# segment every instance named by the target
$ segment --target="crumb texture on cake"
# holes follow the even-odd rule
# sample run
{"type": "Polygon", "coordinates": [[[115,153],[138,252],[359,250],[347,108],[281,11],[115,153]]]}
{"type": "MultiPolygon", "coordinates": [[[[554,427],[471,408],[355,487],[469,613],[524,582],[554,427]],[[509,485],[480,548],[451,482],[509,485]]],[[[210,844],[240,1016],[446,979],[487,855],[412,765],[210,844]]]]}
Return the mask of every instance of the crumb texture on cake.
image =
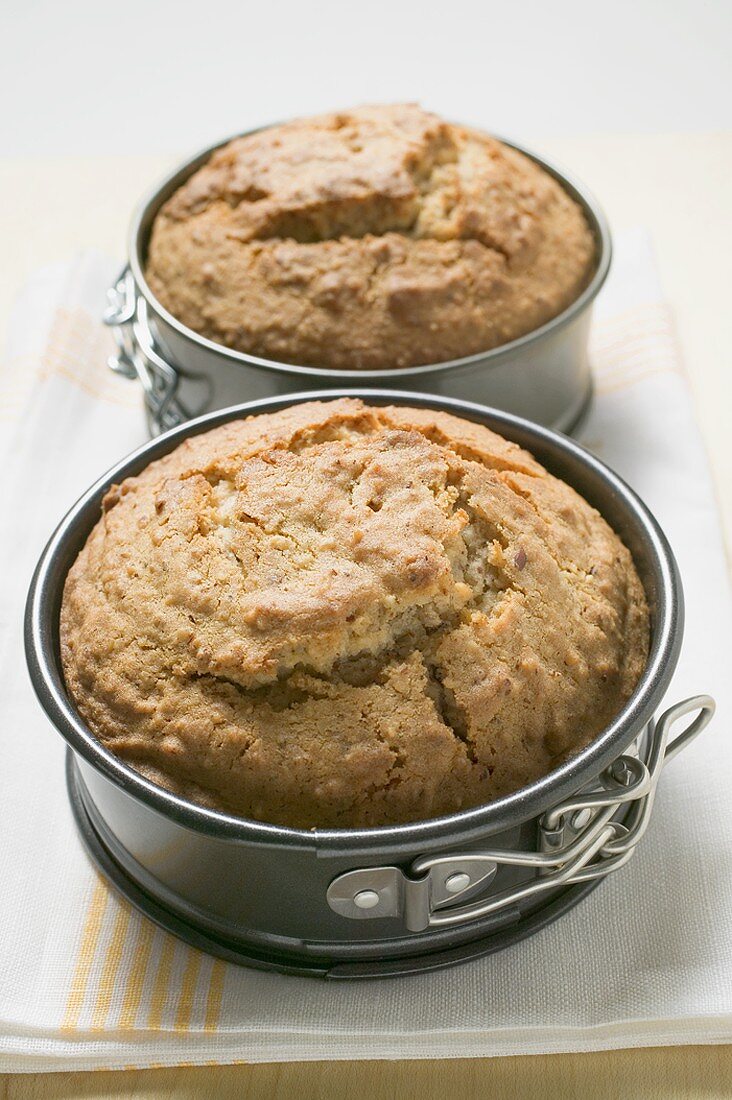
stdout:
{"type": "Polygon", "coordinates": [[[484,133],[451,124],[413,104],[368,107],[290,122],[235,139],[220,149],[173,194],[155,218],[145,273],[150,287],[164,307],[190,329],[218,343],[258,357],[332,369],[388,369],[445,361],[491,349],[537,328],[566,308],[587,284],[593,267],[594,241],[580,207],[551,176],[526,157],[484,133]]]}
{"type": "Polygon", "coordinates": [[[302,828],[372,826],[429,818],[488,801],[535,780],[595,737],[629,697],[646,662],[650,621],[643,591],[628,551],[600,515],[569,486],[552,476],[526,452],[485,428],[442,412],[402,407],[370,407],[355,399],[337,399],[235,421],[185,441],[168,455],[108,492],[101,517],[67,577],[61,615],[61,648],[67,687],[85,721],[108,748],[152,780],[197,802],[243,816],[302,828]]]}

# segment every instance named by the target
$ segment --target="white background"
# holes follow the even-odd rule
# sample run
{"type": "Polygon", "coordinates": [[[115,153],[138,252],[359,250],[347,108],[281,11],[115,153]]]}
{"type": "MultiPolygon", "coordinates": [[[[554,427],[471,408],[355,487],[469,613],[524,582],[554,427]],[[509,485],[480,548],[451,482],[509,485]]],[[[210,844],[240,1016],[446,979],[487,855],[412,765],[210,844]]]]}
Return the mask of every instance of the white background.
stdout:
{"type": "Polygon", "coordinates": [[[514,137],[619,132],[707,131],[732,128],[732,3],[728,0],[505,0],[424,0],[418,3],[395,0],[255,2],[223,0],[0,0],[0,151],[4,156],[125,153],[179,153],[258,123],[360,102],[416,99],[446,115],[514,137]]]}

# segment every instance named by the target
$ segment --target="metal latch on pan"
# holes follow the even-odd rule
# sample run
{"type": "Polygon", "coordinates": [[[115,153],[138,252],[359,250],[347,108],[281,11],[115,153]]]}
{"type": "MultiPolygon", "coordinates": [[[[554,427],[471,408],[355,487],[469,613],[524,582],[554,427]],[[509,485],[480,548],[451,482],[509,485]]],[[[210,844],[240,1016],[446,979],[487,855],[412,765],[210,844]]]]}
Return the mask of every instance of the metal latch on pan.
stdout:
{"type": "Polygon", "coordinates": [[[165,361],[155,348],[147,317],[146,302],[138,296],[133,275],[127,266],[113,288],[108,293],[109,304],[103,316],[104,323],[111,329],[117,348],[117,353],[109,358],[108,365],[112,371],[132,380],[138,379],[143,388],[145,402],[152,422],[158,433],[177,426],[190,417],[176,397],[178,375],[172,365],[165,361]]]}
{"type": "Polygon", "coordinates": [[[364,867],[341,874],[331,882],[326,894],[329,906],[338,914],[351,919],[401,918],[407,930],[414,932],[461,924],[491,915],[535,894],[605,876],[628,862],[647,827],[661,769],[705,728],[714,713],[715,703],[709,696],[696,696],[669,708],[650,730],[650,739],[645,762],[628,753],[617,758],[602,774],[597,784],[545,812],[539,821],[536,851],[484,850],[415,859],[407,872],[396,866],[364,867]],[[478,900],[469,900],[484,891],[503,865],[523,866],[536,872],[526,883],[478,900]],[[668,741],[671,728],[680,718],[698,711],[696,718],[672,741],[668,741]],[[626,811],[623,823],[613,819],[622,808],[626,811]]]}

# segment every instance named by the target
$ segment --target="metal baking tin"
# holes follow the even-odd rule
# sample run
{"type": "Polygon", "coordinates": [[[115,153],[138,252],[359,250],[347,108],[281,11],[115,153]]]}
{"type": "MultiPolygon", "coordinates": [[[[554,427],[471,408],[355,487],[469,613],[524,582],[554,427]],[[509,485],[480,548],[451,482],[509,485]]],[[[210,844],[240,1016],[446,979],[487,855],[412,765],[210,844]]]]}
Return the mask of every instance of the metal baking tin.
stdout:
{"type": "MultiPolygon", "coordinates": [[[[104,748],[84,724],[66,694],[60,661],[58,622],[65,576],[101,513],[101,501],[109,486],[137,473],[187,438],[233,419],[316,398],[325,399],[354,393],[329,390],[253,402],[209,414],[147,443],[98,480],[63,519],[44,552],[31,583],[26,614],[26,652],[33,685],[45,712],[69,745],[69,791],[81,834],[97,863],[130,900],[160,924],[210,952],[257,967],[336,978],[375,977],[431,969],[494,951],[540,928],[586,894],[598,880],[628,861],[647,824],[656,782],[664,762],[707,724],[715,705],[706,695],[683,702],[653,721],[678,659],[683,631],[682,589],[673,555],[653,516],[627,485],[587,451],[564,436],[511,415],[465,402],[410,392],[399,396],[405,404],[446,410],[484,424],[532,451],[552,472],[565,479],[602,512],[632,552],[651,608],[652,634],[649,662],[633,695],[611,724],[588,746],[541,780],[497,801],[445,817],[398,826],[357,830],[297,830],[233,817],[195,805],[152,784],[104,748]],[[695,717],[672,743],[668,740],[671,724],[693,712],[695,717]]],[[[393,390],[360,390],[360,397],[377,405],[394,401],[393,390]]]]}
{"type": "Polygon", "coordinates": [[[450,361],[392,370],[345,371],[286,364],[254,357],[213,342],[186,327],[163,307],[148,286],[144,273],[149,239],[154,219],[165,201],[230,138],[198,153],[173,172],[141,203],[133,217],[129,238],[129,263],[110,292],[110,305],[104,317],[113,330],[119,348],[110,361],[112,369],[143,384],[150,434],[157,434],[195,416],[239,402],[296,392],[308,388],[361,388],[368,385],[482,402],[568,433],[582,420],[591,399],[592,385],[587,348],[593,302],[609,271],[612,247],[609,229],[601,207],[585,187],[549,162],[517,143],[503,142],[522,153],[555,178],[583,210],[596,242],[596,266],[589,284],[573,303],[549,322],[514,341],[482,353],[450,361]]]}

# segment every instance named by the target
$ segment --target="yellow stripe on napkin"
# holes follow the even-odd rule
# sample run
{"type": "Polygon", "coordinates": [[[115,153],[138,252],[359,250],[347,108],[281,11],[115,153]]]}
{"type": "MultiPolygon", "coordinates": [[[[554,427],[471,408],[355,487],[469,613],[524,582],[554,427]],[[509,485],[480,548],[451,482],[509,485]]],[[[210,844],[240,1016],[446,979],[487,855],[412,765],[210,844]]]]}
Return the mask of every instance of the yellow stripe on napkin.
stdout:
{"type": "Polygon", "coordinates": [[[75,968],[61,1026],[62,1030],[73,1030],[78,1027],[80,1015],[84,1002],[103,925],[103,920],[110,896],[107,886],[100,877],[96,877],[92,894],[88,907],[75,968]]]}

